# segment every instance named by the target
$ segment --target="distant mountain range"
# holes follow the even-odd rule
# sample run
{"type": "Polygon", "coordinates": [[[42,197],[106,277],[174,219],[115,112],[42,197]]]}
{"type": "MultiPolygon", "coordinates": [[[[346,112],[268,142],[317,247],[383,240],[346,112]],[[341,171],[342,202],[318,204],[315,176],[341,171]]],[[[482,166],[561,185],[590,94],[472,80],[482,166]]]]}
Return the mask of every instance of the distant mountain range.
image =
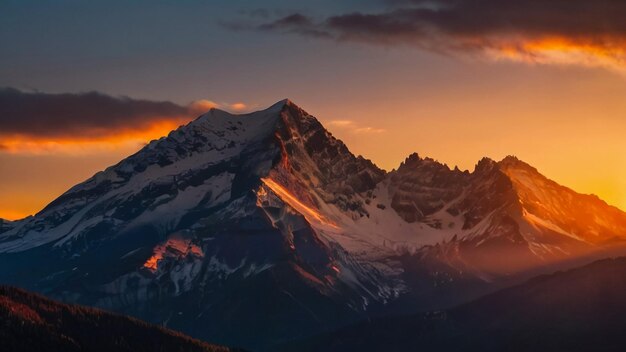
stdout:
{"type": "Polygon", "coordinates": [[[522,284],[499,291],[453,309],[424,313],[408,316],[377,319],[286,346],[282,350],[303,352],[311,351],[457,351],[622,351],[626,345],[624,330],[626,317],[626,258],[601,260],[580,268],[537,277],[522,284]]]}
{"type": "Polygon", "coordinates": [[[579,194],[544,177],[536,169],[512,156],[497,162],[484,157],[471,172],[451,168],[432,159],[412,154],[397,169],[387,173],[363,157],[353,155],[341,141],[333,137],[314,117],[286,99],[265,110],[240,116],[214,109],[64,193],[36,215],[17,222],[0,222],[0,282],[28,288],[65,301],[105,308],[164,325],[208,341],[265,350],[289,340],[303,338],[378,316],[445,308],[512,284],[524,277],[579,258],[601,257],[622,247],[626,238],[626,214],[594,196],[579,194]]]}
{"type": "Polygon", "coordinates": [[[226,352],[235,350],[195,340],[176,332],[142,322],[138,320],[106,312],[96,309],[59,303],[35,294],[16,288],[0,286],[0,339],[1,343],[0,350],[16,352],[45,351],[127,351],[131,352],[145,351],[226,352]]]}

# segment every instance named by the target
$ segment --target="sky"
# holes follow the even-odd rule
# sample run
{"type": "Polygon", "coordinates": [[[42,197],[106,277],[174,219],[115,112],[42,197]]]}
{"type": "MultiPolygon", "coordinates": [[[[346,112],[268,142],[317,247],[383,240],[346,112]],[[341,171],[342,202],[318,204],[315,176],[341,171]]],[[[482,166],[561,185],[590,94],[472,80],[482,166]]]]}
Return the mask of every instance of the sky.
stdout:
{"type": "Polygon", "coordinates": [[[235,113],[261,109],[287,97],[313,115],[356,154],[363,155],[389,171],[414,152],[469,171],[483,155],[498,160],[514,154],[550,178],[581,193],[594,193],[611,204],[626,210],[626,26],[626,3],[618,0],[531,0],[511,2],[480,0],[239,1],[64,1],[4,0],[0,2],[0,218],[17,219],[35,213],[72,186],[140,149],[143,145],[215,106],[235,113]]]}

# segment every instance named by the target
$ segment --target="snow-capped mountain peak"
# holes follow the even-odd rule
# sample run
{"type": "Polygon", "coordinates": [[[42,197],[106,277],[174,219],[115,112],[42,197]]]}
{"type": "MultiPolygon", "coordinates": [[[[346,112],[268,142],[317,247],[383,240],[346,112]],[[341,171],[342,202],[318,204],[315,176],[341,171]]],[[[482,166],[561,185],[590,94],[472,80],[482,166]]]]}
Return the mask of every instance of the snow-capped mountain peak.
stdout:
{"type": "Polygon", "coordinates": [[[481,283],[560,259],[602,249],[626,237],[626,214],[592,196],[580,195],[544,177],[536,169],[512,156],[498,162],[484,157],[470,173],[413,153],[393,172],[386,173],[370,161],[353,154],[314,117],[286,98],[262,111],[239,115],[213,109],[64,193],[35,216],[11,223],[0,221],[0,279],[51,294],[61,299],[118,310],[219,342],[248,341],[253,348],[261,341],[305,330],[320,331],[330,326],[349,323],[402,298],[421,303],[417,298],[446,286],[481,283]],[[280,329],[263,330],[254,319],[274,315],[278,321],[298,321],[301,326],[278,325],[280,329]],[[237,321],[238,326],[224,326],[214,322],[237,321]]]}

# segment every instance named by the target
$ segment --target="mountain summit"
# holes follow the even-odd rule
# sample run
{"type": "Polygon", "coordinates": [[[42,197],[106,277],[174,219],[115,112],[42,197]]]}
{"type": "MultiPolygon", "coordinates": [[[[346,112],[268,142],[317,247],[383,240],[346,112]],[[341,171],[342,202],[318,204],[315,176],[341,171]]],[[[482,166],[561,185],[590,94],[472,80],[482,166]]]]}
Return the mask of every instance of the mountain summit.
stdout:
{"type": "Polygon", "coordinates": [[[0,280],[42,292],[63,300],[124,312],[214,342],[257,349],[360,320],[389,310],[397,301],[410,300],[422,308],[450,304],[468,292],[487,289],[493,281],[550,263],[612,248],[626,236],[626,214],[592,196],[580,195],[549,180],[526,164],[510,156],[499,162],[483,158],[472,173],[450,168],[432,159],[413,154],[396,170],[388,174],[363,157],[353,155],[343,143],[332,136],[319,121],[287,99],[261,111],[237,116],[215,108],[64,193],[35,216],[0,226],[0,280]]]}

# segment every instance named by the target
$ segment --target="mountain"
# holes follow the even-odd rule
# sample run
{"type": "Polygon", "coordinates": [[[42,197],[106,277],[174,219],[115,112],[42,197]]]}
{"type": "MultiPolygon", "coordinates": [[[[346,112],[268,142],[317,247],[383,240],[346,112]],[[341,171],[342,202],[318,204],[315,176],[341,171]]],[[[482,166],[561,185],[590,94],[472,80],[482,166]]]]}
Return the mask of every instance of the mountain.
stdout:
{"type": "Polygon", "coordinates": [[[140,351],[180,351],[225,352],[234,350],[227,348],[202,342],[173,331],[147,324],[135,319],[109,313],[96,309],[64,304],[12,287],[0,286],[0,338],[3,351],[140,351]]]}
{"type": "Polygon", "coordinates": [[[484,277],[513,273],[549,262],[614,245],[624,240],[626,232],[626,217],[624,212],[607,204],[595,196],[579,194],[548,179],[531,166],[510,155],[498,163],[485,157],[478,163],[472,173],[453,170],[429,158],[422,159],[416,154],[412,154],[398,169],[389,175],[390,181],[387,192],[391,198],[391,206],[406,222],[426,224],[437,231],[429,231],[435,234],[428,244],[440,246],[430,253],[444,259],[455,267],[472,269],[484,277]]]}
{"type": "Polygon", "coordinates": [[[621,258],[601,260],[580,268],[537,277],[522,284],[499,291],[453,309],[400,317],[379,319],[283,347],[284,351],[344,351],[348,350],[369,351],[405,351],[409,350],[436,351],[622,351],[626,341],[623,331],[626,321],[626,258],[621,258]]]}
{"type": "Polygon", "coordinates": [[[317,210],[322,205],[353,217],[365,216],[359,193],[375,186],[384,176],[384,172],[365,159],[352,155],[343,143],[332,137],[317,120],[288,101],[282,101],[264,111],[238,116],[215,109],[157,141],[153,141],[137,153],[69,190],[36,215],[19,222],[0,236],[0,281],[32,289],[62,300],[118,311],[183,331],[193,336],[220,343],[254,348],[291,336],[360,320],[365,316],[360,303],[375,278],[383,279],[379,272],[364,269],[341,247],[323,237],[310,223],[333,229],[337,228],[317,210]],[[356,280],[363,279],[360,287],[340,278],[340,266],[356,280]]]}
{"type": "Polygon", "coordinates": [[[105,308],[179,330],[207,341],[258,349],[351,324],[375,315],[401,313],[454,305],[509,283],[518,275],[557,262],[616,248],[626,236],[626,214],[592,196],[580,195],[549,180],[528,165],[512,157],[499,162],[484,158],[471,173],[450,168],[432,159],[412,155],[396,170],[386,173],[364,157],[354,155],[312,116],[287,99],[262,111],[238,116],[214,109],[64,193],[36,215],[10,224],[0,234],[0,282],[21,286],[64,301],[105,308]]]}
{"type": "Polygon", "coordinates": [[[14,223],[10,221],[0,218],[0,233],[10,230],[13,226],[14,223]]]}

